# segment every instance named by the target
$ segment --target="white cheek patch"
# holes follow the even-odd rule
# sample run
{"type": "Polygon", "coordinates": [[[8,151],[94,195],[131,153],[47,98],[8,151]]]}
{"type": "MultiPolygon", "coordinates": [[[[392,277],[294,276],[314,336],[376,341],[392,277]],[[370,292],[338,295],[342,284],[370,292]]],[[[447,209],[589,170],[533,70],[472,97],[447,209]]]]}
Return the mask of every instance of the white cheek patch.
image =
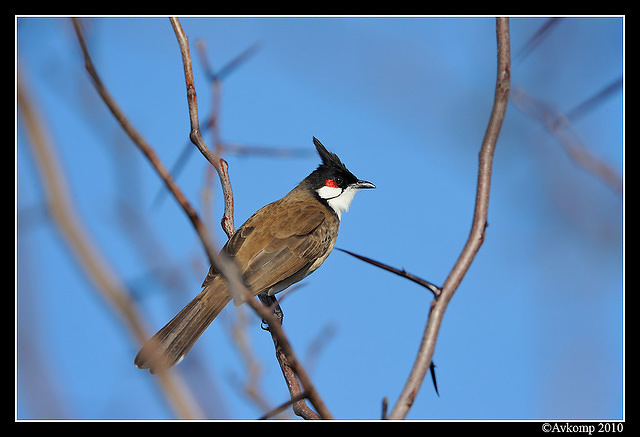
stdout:
{"type": "Polygon", "coordinates": [[[341,195],[342,193],[342,189],[336,186],[336,187],[325,185],[317,190],[318,195],[323,199],[330,199],[335,198],[341,195]]]}
{"type": "Polygon", "coordinates": [[[334,210],[340,220],[342,213],[348,211],[350,205],[358,189],[352,187],[348,187],[343,190],[337,187],[324,186],[317,190],[320,197],[326,200],[330,207],[334,210]]]}

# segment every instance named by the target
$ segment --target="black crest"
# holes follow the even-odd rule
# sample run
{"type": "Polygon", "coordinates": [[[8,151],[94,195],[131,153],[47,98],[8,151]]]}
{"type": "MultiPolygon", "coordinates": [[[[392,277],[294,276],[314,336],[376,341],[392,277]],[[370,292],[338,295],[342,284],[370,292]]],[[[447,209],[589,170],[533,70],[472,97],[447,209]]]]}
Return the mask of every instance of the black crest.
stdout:
{"type": "Polygon", "coordinates": [[[341,161],[339,157],[334,153],[329,152],[321,142],[315,137],[313,137],[313,141],[317,151],[323,163],[320,167],[325,166],[333,169],[339,172],[344,173],[345,176],[350,176],[350,179],[358,180],[346,167],[341,161]]]}

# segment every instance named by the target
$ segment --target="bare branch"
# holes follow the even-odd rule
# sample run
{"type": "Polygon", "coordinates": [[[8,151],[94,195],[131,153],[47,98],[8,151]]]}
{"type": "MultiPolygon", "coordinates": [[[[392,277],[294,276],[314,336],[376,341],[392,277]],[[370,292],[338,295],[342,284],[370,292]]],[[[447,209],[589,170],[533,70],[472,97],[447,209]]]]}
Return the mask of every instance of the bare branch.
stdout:
{"type": "Polygon", "coordinates": [[[195,89],[193,75],[191,59],[187,37],[183,30],[179,20],[175,17],[171,17],[170,20],[180,47],[184,70],[191,127],[190,138],[192,142],[217,171],[222,186],[225,206],[223,217],[221,223],[223,229],[229,238],[235,233],[235,228],[233,214],[234,207],[232,190],[228,172],[228,165],[224,159],[220,158],[211,151],[205,143],[202,137],[199,124],[197,104],[197,97],[195,89]]]}
{"type": "Polygon", "coordinates": [[[430,367],[441,323],[448,304],[471,264],[484,239],[487,220],[493,157],[499,134],[506,111],[510,89],[510,70],[511,64],[510,53],[509,18],[496,18],[497,49],[497,76],[493,108],[479,154],[479,163],[475,210],[470,235],[459,257],[442,287],[441,295],[432,302],[428,318],[416,359],[408,378],[398,400],[389,414],[388,419],[401,419],[406,417],[415,399],[427,371],[430,367]]]}

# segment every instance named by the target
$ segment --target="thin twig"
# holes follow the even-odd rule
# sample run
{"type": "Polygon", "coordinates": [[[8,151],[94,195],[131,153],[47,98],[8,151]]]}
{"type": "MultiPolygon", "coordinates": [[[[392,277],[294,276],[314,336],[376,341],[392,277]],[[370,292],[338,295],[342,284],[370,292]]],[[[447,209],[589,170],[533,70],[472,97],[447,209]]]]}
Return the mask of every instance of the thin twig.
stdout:
{"type": "Polygon", "coordinates": [[[265,420],[269,418],[277,415],[282,412],[286,409],[291,405],[297,402],[302,400],[306,397],[306,393],[302,392],[297,395],[293,397],[289,400],[275,408],[267,412],[260,417],[259,420],[265,420]]]}
{"type": "Polygon", "coordinates": [[[416,397],[426,373],[430,367],[441,323],[448,304],[471,264],[484,239],[487,219],[493,157],[497,141],[507,107],[510,88],[510,56],[509,23],[508,18],[496,18],[497,49],[497,76],[493,108],[479,154],[479,163],[475,210],[470,235],[459,257],[442,287],[441,295],[432,302],[428,318],[416,359],[398,400],[389,414],[388,419],[402,419],[406,417],[416,397]]]}
{"type": "Polygon", "coordinates": [[[406,271],[403,269],[398,269],[383,263],[364,256],[360,255],[354,253],[340,248],[335,248],[361,260],[398,275],[406,278],[426,288],[431,291],[436,298],[440,295],[441,289],[435,285],[406,271]]]}
{"type": "Polygon", "coordinates": [[[189,137],[192,142],[217,171],[222,187],[225,206],[223,216],[221,223],[223,229],[229,239],[235,232],[235,228],[233,214],[234,206],[232,190],[228,172],[228,165],[224,159],[220,158],[211,151],[205,143],[202,137],[199,124],[197,104],[197,97],[194,83],[191,59],[187,37],[179,21],[176,17],[171,17],[170,20],[178,41],[182,57],[187,93],[191,129],[189,137]]]}

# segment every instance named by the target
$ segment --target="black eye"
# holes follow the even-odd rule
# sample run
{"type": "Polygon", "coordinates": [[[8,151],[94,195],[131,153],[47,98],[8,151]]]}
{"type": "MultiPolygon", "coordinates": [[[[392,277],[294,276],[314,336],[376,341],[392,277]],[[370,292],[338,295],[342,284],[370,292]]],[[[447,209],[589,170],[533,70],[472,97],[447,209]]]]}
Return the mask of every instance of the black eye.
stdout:
{"type": "Polygon", "coordinates": [[[343,181],[342,177],[338,176],[337,175],[334,179],[334,181],[338,186],[342,186],[343,181]]]}

